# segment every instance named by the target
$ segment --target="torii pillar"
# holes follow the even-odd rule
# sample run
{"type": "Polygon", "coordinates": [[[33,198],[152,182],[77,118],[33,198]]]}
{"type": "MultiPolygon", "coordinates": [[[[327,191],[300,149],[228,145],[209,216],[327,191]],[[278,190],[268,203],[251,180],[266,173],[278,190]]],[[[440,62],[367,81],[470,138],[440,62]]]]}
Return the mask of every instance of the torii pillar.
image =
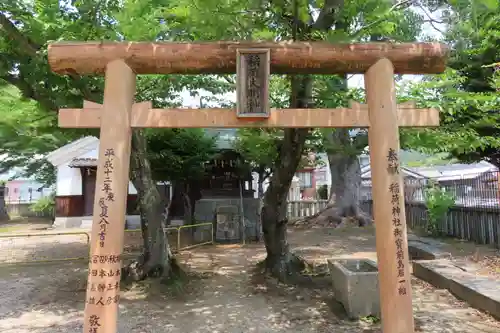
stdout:
{"type": "Polygon", "coordinates": [[[414,322],[412,308],[411,283],[411,276],[409,270],[405,208],[402,177],[400,172],[399,151],[399,131],[393,65],[388,59],[381,59],[371,66],[365,74],[365,84],[370,124],[369,133],[369,144],[372,185],[373,215],[375,221],[376,243],[379,277],[380,299],[383,333],[409,333],[414,332],[414,322]]]}
{"type": "Polygon", "coordinates": [[[124,235],[126,207],[126,193],[128,193],[130,157],[131,151],[131,130],[130,121],[136,86],[136,75],[128,65],[122,60],[114,60],[106,65],[105,80],[104,101],[100,117],[100,137],[99,152],[91,235],[89,271],[84,316],[84,332],[93,333],[103,333],[117,332],[118,309],[124,235]]]}

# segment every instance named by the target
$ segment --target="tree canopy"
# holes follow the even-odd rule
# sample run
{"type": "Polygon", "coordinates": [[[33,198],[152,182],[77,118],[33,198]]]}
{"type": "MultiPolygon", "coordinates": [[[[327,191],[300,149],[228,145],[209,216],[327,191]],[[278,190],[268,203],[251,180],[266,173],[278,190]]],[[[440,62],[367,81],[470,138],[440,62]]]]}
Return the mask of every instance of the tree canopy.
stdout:
{"type": "Polygon", "coordinates": [[[163,130],[151,129],[146,132],[148,147],[148,155],[150,160],[154,178],[159,181],[196,181],[201,179],[204,174],[204,163],[211,159],[216,152],[215,139],[207,136],[202,129],[181,129],[163,130]]]}
{"type": "Polygon", "coordinates": [[[462,161],[469,162],[486,160],[500,168],[500,96],[499,92],[500,80],[500,52],[498,48],[500,41],[500,7],[496,1],[485,1],[472,6],[468,2],[454,1],[443,13],[442,21],[447,27],[443,39],[452,46],[452,53],[449,63],[449,69],[442,75],[426,77],[420,82],[403,87],[401,93],[410,99],[414,99],[424,105],[435,107],[441,110],[441,124],[439,128],[420,131],[405,131],[405,142],[411,147],[429,152],[444,152],[462,161]]]}
{"type": "MultiPolygon", "coordinates": [[[[166,32],[181,24],[182,20],[167,25],[158,20],[158,15],[173,6],[164,1],[126,2],[109,1],[105,2],[89,1],[66,2],[38,1],[16,1],[0,4],[0,79],[2,95],[0,102],[0,154],[5,156],[0,162],[0,172],[20,166],[25,172],[23,176],[35,176],[48,183],[55,181],[52,166],[42,157],[47,153],[84,135],[90,134],[99,135],[95,130],[64,130],[57,127],[57,109],[65,107],[81,107],[83,99],[102,103],[104,78],[98,76],[54,75],[47,65],[46,50],[48,43],[59,40],[149,40],[153,39],[176,40],[180,37],[176,33],[168,37],[166,32]]],[[[181,76],[148,75],[138,77],[136,99],[140,101],[149,100],[157,107],[178,106],[182,103],[180,93],[187,90],[195,94],[201,88],[217,95],[233,89],[233,84],[224,79],[208,76],[181,76]]],[[[207,147],[207,142],[197,130],[175,130],[149,131],[152,148],[160,149],[155,143],[160,139],[171,140],[171,144],[155,152],[155,157],[172,157],[174,152],[166,153],[166,148],[176,146],[186,148],[186,139],[202,146],[191,145],[193,149],[207,147]]],[[[197,155],[198,150],[189,150],[197,158],[202,159],[207,156],[204,151],[197,155]]],[[[167,180],[181,175],[169,169],[167,180]]],[[[183,167],[194,158],[182,162],[183,167]]],[[[160,170],[165,171],[165,163],[160,170]]]]}

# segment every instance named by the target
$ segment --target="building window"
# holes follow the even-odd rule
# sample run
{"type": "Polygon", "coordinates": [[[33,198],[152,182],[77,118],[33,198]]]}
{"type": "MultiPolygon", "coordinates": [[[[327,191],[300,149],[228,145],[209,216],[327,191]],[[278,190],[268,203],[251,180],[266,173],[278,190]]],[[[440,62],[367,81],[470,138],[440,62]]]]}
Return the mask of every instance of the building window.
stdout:
{"type": "Polygon", "coordinates": [[[312,173],[310,172],[298,172],[297,175],[299,179],[299,183],[301,188],[308,188],[312,187],[312,173]]]}
{"type": "Polygon", "coordinates": [[[316,170],[315,173],[316,182],[325,182],[327,181],[327,177],[326,170],[316,170]]]}

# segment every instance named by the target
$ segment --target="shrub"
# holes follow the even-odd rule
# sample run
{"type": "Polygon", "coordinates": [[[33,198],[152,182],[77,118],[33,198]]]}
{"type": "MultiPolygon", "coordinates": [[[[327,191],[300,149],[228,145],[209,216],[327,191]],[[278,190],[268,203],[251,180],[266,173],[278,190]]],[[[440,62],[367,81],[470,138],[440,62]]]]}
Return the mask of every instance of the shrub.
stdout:
{"type": "Polygon", "coordinates": [[[328,198],[328,189],[327,185],[323,185],[319,187],[317,191],[318,198],[321,200],[327,200],[328,198]]]}
{"type": "Polygon", "coordinates": [[[56,195],[52,194],[51,195],[44,197],[40,198],[40,199],[30,206],[30,210],[34,212],[41,213],[41,214],[53,216],[55,212],[55,196],[56,195]]]}
{"type": "Polygon", "coordinates": [[[439,230],[439,224],[443,222],[449,209],[455,204],[455,199],[453,195],[445,190],[446,189],[439,187],[436,183],[431,183],[425,191],[425,200],[428,216],[428,222],[426,227],[426,231],[430,234],[436,236],[440,234],[442,230],[439,230]]]}

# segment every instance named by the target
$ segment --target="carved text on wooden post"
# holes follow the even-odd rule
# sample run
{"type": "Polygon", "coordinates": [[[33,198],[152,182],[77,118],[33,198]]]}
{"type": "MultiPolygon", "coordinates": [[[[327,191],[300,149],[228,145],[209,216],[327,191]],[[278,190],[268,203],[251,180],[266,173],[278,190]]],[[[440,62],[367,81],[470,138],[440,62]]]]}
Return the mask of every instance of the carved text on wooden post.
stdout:
{"type": "Polygon", "coordinates": [[[270,67],[270,53],[269,49],[237,49],[237,113],[238,117],[268,118],[270,114],[269,111],[269,89],[270,67]]]}
{"type": "MultiPolygon", "coordinates": [[[[401,203],[401,190],[399,182],[393,181],[389,186],[389,191],[391,195],[392,215],[393,233],[395,240],[396,249],[397,269],[398,286],[397,288],[399,296],[407,295],[407,292],[405,283],[407,278],[404,265],[405,253],[403,249],[404,241],[403,239],[405,230],[401,220],[401,215],[403,212],[400,205],[401,203]]],[[[390,176],[395,177],[399,177],[399,170],[400,164],[398,154],[395,149],[390,148],[387,155],[387,161],[388,163],[387,170],[390,176]]]]}

